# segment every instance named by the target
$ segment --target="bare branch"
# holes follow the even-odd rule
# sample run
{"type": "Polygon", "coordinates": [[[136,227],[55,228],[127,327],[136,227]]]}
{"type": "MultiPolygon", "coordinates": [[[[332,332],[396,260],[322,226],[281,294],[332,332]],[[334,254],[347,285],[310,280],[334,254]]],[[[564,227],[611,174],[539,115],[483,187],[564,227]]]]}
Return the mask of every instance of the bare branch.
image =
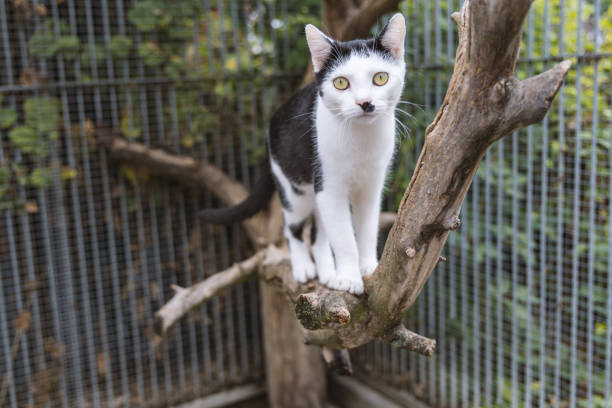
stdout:
{"type": "Polygon", "coordinates": [[[173,325],[190,311],[204,302],[221,293],[229,287],[245,281],[257,273],[257,269],[264,259],[265,250],[261,250],[251,257],[223,271],[219,272],[204,280],[188,288],[182,288],[174,285],[175,294],[172,299],[163,306],[160,310],[155,313],[154,330],[157,335],[163,336],[173,325]]]}
{"type": "Polygon", "coordinates": [[[393,11],[397,10],[400,0],[370,0],[364,2],[357,8],[351,11],[348,19],[344,21],[337,39],[345,41],[357,38],[361,38],[368,37],[372,26],[384,15],[393,11]]]}
{"type": "MultiPolygon", "coordinates": [[[[127,140],[122,137],[103,132],[99,130],[99,138],[106,146],[112,159],[124,162],[129,165],[145,168],[150,175],[173,179],[185,185],[208,190],[226,206],[231,206],[240,203],[248,196],[248,192],[242,184],[232,179],[220,169],[213,165],[197,161],[191,157],[172,154],[160,149],[148,147],[141,143],[127,140]]],[[[255,247],[260,247],[271,242],[276,242],[280,236],[279,219],[282,226],[282,215],[279,205],[273,200],[268,211],[264,211],[242,223],[255,247]]]]}
{"type": "Polygon", "coordinates": [[[407,349],[407,350],[416,352],[428,357],[432,357],[436,346],[436,341],[422,336],[408,330],[404,325],[400,324],[385,339],[395,347],[407,349]]]}
{"type": "Polygon", "coordinates": [[[151,175],[169,178],[179,181],[185,185],[207,189],[225,205],[229,206],[238,204],[248,196],[248,192],[242,184],[233,180],[222,171],[213,165],[197,161],[191,157],[171,154],[161,149],[152,148],[138,142],[130,141],[120,137],[107,137],[106,142],[111,158],[133,165],[146,168],[151,175]]]}
{"type": "Polygon", "coordinates": [[[390,212],[383,212],[380,214],[379,221],[379,230],[383,231],[386,230],[391,227],[394,223],[397,217],[398,216],[394,213],[390,212]]]}

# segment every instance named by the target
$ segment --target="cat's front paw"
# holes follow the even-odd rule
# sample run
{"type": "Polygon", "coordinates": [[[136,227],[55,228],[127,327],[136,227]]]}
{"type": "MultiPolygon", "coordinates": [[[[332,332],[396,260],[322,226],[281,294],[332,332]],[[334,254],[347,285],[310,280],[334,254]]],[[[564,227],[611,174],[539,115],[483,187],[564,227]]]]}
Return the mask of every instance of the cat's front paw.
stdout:
{"type": "Polygon", "coordinates": [[[295,265],[292,265],[292,272],[295,280],[300,283],[303,283],[316,277],[316,271],[315,266],[313,262],[301,262],[295,265]]]}
{"type": "Polygon", "coordinates": [[[360,268],[361,276],[365,278],[366,277],[368,277],[372,275],[376,269],[378,265],[378,261],[373,261],[369,262],[366,262],[362,264],[360,268]]]}
{"type": "Polygon", "coordinates": [[[327,284],[328,287],[332,289],[344,291],[348,291],[350,293],[358,295],[363,293],[364,289],[363,280],[359,274],[355,273],[343,273],[340,271],[332,278],[331,278],[327,284]]]}

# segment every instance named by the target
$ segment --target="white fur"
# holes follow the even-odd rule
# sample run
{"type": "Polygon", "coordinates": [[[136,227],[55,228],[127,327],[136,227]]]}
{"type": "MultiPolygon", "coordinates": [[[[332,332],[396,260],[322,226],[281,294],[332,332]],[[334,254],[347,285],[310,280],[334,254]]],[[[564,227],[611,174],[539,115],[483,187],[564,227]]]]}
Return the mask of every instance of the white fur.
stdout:
{"type": "Polygon", "coordinates": [[[313,70],[315,73],[319,71],[327,58],[331,50],[332,39],[328,37],[313,25],[309,24],[305,26],[306,39],[311,53],[311,57],[313,65],[313,70]]]}
{"type": "Polygon", "coordinates": [[[386,32],[382,39],[382,44],[392,52],[398,60],[403,60],[404,54],[404,40],[406,29],[404,17],[400,13],[396,13],[389,21],[386,32]]]}
{"type": "MultiPolygon", "coordinates": [[[[336,65],[321,83],[322,95],[317,97],[315,112],[317,152],[323,176],[323,189],[315,195],[312,185],[299,186],[306,194],[297,196],[276,162],[272,161],[272,169],[293,207],[284,211],[286,228],[285,234],[289,242],[294,278],[301,282],[315,276],[314,267],[304,243],[292,236],[287,226],[301,221],[314,213],[317,225],[317,239],[312,249],[318,275],[321,282],[333,289],[344,290],[357,294],[363,293],[363,276],[369,276],[378,264],[376,249],[381,196],[385,180],[394,151],[395,139],[395,119],[394,112],[402,91],[405,65],[402,59],[395,60],[372,53],[368,55],[354,55],[336,65]],[[333,79],[341,75],[349,80],[349,89],[339,90],[333,86],[333,79]],[[389,73],[388,81],[383,87],[373,84],[373,76],[379,72],[389,73]],[[375,106],[373,113],[365,113],[359,105],[366,101],[375,106]]],[[[403,17],[395,15],[392,19],[383,39],[394,54],[403,56],[403,44],[405,29],[403,17]]],[[[327,57],[325,49],[327,38],[313,26],[307,26],[306,32],[316,72],[327,57]]]]}

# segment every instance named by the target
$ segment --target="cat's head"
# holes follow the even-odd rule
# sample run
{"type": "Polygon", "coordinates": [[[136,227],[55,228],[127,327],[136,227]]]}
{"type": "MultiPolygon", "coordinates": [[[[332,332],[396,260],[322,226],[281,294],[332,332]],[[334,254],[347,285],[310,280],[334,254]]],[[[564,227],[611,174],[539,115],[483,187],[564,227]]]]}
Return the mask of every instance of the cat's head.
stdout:
{"type": "Polygon", "coordinates": [[[381,115],[392,115],[401,95],[403,87],[405,70],[404,53],[404,40],[406,29],[404,17],[397,12],[376,37],[366,40],[356,40],[345,42],[337,41],[327,36],[311,24],[306,26],[306,37],[311,54],[313,67],[321,98],[325,106],[335,115],[342,119],[352,119],[370,121],[381,115]]]}

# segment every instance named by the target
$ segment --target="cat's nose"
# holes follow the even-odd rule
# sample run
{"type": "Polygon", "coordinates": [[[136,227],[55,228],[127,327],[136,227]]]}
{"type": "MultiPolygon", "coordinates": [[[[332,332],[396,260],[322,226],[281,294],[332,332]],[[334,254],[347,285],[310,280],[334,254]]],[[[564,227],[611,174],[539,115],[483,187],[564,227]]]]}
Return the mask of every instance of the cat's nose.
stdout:
{"type": "Polygon", "coordinates": [[[363,101],[365,102],[357,102],[357,104],[361,107],[364,112],[369,113],[373,112],[375,108],[375,107],[372,103],[368,101],[363,101]]]}

